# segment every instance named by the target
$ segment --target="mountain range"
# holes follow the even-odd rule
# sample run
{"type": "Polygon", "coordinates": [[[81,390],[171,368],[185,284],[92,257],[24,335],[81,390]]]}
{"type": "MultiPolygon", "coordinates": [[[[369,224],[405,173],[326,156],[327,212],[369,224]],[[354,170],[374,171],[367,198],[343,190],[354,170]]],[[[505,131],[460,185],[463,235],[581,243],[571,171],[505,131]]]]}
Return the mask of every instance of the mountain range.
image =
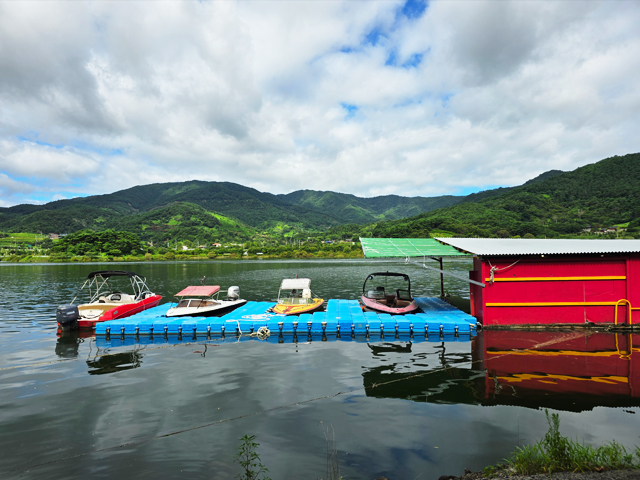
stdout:
{"type": "Polygon", "coordinates": [[[356,235],[366,232],[378,236],[423,236],[434,230],[463,235],[495,235],[498,229],[509,235],[560,235],[580,232],[585,223],[630,222],[640,217],[640,197],[637,185],[640,178],[640,154],[612,157],[570,172],[550,170],[518,187],[492,189],[465,196],[409,197],[391,195],[368,198],[328,191],[301,190],[287,194],[276,195],[228,182],[189,181],[138,186],[109,194],[61,200],[41,205],[21,205],[0,209],[0,232],[69,233],[83,229],[102,230],[109,228],[131,231],[146,239],[162,241],[176,238],[207,241],[279,238],[296,234],[346,233],[356,235]]]}

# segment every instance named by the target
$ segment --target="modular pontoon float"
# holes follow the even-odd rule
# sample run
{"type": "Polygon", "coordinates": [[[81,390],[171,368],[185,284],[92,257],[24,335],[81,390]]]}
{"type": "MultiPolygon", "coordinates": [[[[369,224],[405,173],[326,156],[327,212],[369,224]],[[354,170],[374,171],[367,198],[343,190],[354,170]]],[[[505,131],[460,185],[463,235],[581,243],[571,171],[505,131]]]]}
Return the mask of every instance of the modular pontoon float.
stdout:
{"type": "Polygon", "coordinates": [[[287,316],[266,312],[276,304],[272,302],[251,302],[221,317],[189,317],[177,318],[165,317],[170,304],[162,305],[130,317],[101,323],[96,326],[95,336],[157,336],[178,335],[191,337],[195,335],[218,336],[241,336],[247,334],[257,334],[261,327],[266,327],[272,335],[338,335],[342,338],[361,336],[379,336],[389,338],[401,336],[413,337],[476,336],[476,319],[440,299],[428,297],[415,297],[423,312],[404,316],[363,312],[358,300],[342,300],[332,299],[328,301],[326,311],[297,316],[287,316]]]}

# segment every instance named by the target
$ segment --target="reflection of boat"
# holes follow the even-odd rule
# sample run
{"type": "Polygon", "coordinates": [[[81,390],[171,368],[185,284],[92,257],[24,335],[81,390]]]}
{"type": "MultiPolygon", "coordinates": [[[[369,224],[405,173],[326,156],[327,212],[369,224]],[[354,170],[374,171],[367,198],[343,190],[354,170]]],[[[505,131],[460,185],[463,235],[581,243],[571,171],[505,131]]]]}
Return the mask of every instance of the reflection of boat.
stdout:
{"type": "Polygon", "coordinates": [[[371,273],[366,279],[363,285],[363,293],[361,299],[362,304],[368,309],[384,313],[393,314],[402,314],[413,313],[419,308],[411,294],[411,285],[409,276],[401,273],[383,272],[371,273]],[[406,282],[404,285],[399,285],[407,288],[398,288],[391,292],[387,290],[389,278],[400,278],[406,282]],[[385,280],[385,286],[381,285],[381,279],[385,280]]]}
{"type": "Polygon", "coordinates": [[[163,297],[149,291],[145,279],[130,271],[110,270],[91,272],[80,290],[87,289],[89,294],[89,303],[77,305],[66,305],[58,307],[56,314],[58,325],[64,328],[89,328],[94,327],[96,323],[130,316],[157,305],[163,297]],[[108,282],[111,277],[125,277],[129,278],[132,290],[131,294],[112,289],[108,282]]]}
{"type": "Polygon", "coordinates": [[[226,300],[219,300],[218,297],[220,286],[204,286],[189,286],[175,295],[179,300],[177,305],[169,309],[166,314],[167,317],[192,316],[198,317],[219,316],[230,312],[247,303],[247,300],[239,299],[239,288],[236,286],[229,287],[226,300]]]}
{"type": "Polygon", "coordinates": [[[108,374],[140,367],[142,363],[143,354],[137,350],[112,354],[98,355],[86,361],[90,375],[95,375],[108,374]]]}
{"type": "Polygon", "coordinates": [[[320,309],[323,305],[324,300],[320,298],[314,298],[310,289],[310,279],[306,278],[295,278],[293,279],[283,279],[279,291],[277,304],[273,307],[272,311],[277,314],[294,315],[311,312],[320,309]]]}
{"type": "Polygon", "coordinates": [[[78,331],[63,330],[59,329],[57,336],[58,338],[56,343],[55,350],[56,355],[61,358],[69,359],[78,357],[79,345],[83,340],[78,335],[78,331]]]}

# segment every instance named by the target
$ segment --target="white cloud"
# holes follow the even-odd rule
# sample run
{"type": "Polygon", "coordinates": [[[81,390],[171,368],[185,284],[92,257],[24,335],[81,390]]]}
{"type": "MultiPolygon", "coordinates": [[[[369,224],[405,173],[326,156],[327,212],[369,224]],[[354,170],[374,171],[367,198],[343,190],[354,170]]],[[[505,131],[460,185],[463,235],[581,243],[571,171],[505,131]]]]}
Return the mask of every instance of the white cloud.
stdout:
{"type": "Polygon", "coordinates": [[[139,184],[193,179],[231,181],[278,194],[303,189],[333,190],[365,196],[392,193],[411,196],[456,193],[460,189],[519,184],[551,168],[570,170],[612,155],[640,151],[640,32],[640,6],[635,2],[431,1],[421,18],[407,19],[398,14],[403,2],[251,2],[53,2],[0,2],[0,185],[3,206],[23,202],[30,188],[54,195],[107,193],[139,184]]]}

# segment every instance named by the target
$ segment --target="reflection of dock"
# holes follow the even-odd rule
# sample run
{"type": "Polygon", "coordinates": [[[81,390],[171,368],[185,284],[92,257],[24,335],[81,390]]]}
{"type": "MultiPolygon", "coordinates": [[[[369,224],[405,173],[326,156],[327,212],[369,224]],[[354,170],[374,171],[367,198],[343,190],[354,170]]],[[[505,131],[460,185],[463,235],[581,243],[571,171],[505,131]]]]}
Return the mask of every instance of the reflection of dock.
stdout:
{"type": "Polygon", "coordinates": [[[187,337],[195,335],[222,336],[245,334],[256,334],[261,327],[268,328],[272,336],[280,334],[306,336],[339,335],[343,337],[353,336],[416,337],[465,336],[475,335],[476,319],[442,300],[428,297],[415,298],[423,313],[396,316],[363,311],[357,300],[328,300],[326,312],[318,312],[296,316],[285,316],[267,312],[276,304],[269,302],[250,302],[234,311],[221,317],[186,317],[170,318],[166,317],[166,311],[170,308],[170,304],[159,306],[130,317],[96,324],[96,335],[126,335],[151,335],[155,336],[172,335],[179,335],[187,337]]]}
{"type": "MultiPolygon", "coordinates": [[[[383,398],[397,398],[421,402],[475,404],[487,406],[506,405],[573,411],[590,410],[598,406],[619,407],[640,406],[640,349],[633,347],[634,335],[603,333],[587,335],[581,333],[494,331],[485,331],[472,341],[472,352],[465,356],[445,354],[444,349],[439,364],[430,368],[405,372],[390,363],[368,369],[362,376],[368,395],[383,398]]],[[[402,356],[403,364],[413,360],[413,354],[408,349],[402,356]]]]}

